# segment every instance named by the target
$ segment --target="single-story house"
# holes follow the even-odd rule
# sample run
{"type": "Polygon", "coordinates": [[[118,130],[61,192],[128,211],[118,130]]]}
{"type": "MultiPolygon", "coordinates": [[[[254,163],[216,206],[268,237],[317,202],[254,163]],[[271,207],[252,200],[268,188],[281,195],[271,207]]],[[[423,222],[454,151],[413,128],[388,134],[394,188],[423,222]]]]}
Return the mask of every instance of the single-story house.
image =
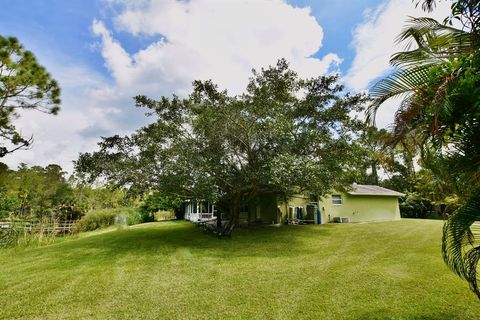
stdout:
{"type": "MultiPolygon", "coordinates": [[[[398,198],[405,194],[378,186],[354,184],[346,191],[335,191],[319,199],[304,195],[296,195],[286,200],[273,195],[265,195],[257,199],[244,204],[241,209],[240,220],[248,223],[259,222],[270,224],[287,223],[314,223],[321,224],[333,222],[358,222],[379,221],[400,220],[400,214],[398,198]]],[[[185,219],[192,221],[198,221],[211,219],[217,215],[217,211],[214,205],[201,201],[188,201],[185,206],[185,219]]]]}

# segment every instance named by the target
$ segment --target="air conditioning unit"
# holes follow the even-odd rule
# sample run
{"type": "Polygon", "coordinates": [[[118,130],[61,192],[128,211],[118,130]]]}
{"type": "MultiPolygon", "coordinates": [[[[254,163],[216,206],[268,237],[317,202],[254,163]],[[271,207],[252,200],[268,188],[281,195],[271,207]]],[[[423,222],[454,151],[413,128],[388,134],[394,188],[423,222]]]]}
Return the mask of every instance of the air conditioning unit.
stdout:
{"type": "Polygon", "coordinates": [[[350,221],[348,217],[345,217],[341,218],[341,223],[349,223],[350,221]]]}

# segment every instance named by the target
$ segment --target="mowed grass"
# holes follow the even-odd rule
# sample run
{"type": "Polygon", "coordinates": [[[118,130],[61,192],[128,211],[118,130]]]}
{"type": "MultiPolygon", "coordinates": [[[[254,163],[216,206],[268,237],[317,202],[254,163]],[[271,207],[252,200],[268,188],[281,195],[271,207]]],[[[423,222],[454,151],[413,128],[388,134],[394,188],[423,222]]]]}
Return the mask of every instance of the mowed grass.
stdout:
{"type": "Polygon", "coordinates": [[[238,230],[231,239],[217,239],[202,233],[187,222],[152,223],[72,239],[48,246],[24,250],[0,251],[0,318],[7,319],[480,319],[480,302],[469,290],[467,285],[448,270],[441,258],[441,221],[417,220],[402,221],[361,224],[268,227],[248,230],[238,230]]]}

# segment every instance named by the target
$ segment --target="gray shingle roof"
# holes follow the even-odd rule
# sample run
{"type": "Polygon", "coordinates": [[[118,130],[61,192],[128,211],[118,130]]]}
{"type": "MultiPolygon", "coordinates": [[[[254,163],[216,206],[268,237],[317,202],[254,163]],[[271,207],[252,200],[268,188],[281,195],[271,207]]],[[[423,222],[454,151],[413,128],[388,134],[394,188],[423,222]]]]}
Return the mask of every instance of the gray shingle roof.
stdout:
{"type": "Polygon", "coordinates": [[[378,186],[374,185],[366,185],[354,184],[351,186],[353,190],[347,191],[348,194],[353,195],[373,195],[390,196],[394,196],[399,197],[404,196],[404,194],[399,192],[378,186]]]}

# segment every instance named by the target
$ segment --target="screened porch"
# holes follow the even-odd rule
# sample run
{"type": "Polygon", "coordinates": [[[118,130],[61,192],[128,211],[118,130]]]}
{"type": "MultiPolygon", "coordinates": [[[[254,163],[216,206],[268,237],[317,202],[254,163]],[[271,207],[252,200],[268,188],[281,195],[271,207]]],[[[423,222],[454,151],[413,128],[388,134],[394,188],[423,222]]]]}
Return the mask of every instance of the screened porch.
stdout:
{"type": "Polygon", "coordinates": [[[193,222],[198,221],[202,221],[214,219],[216,211],[215,206],[207,201],[188,201],[185,206],[185,219],[193,222]]]}

